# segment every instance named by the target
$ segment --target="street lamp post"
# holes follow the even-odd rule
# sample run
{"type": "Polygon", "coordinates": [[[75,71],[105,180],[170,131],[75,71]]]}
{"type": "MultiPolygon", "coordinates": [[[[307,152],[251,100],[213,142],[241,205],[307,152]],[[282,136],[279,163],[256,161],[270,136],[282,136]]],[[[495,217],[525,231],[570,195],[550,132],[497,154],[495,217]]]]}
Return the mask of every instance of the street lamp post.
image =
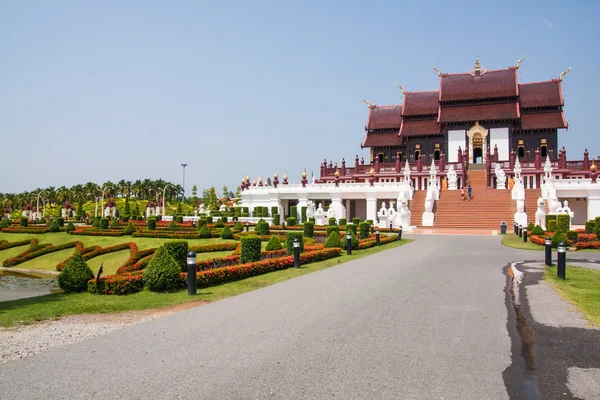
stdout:
{"type": "Polygon", "coordinates": [[[109,186],[105,186],[102,191],[101,203],[102,211],[101,209],[102,215],[102,217],[105,217],[105,212],[103,204],[104,193],[106,189],[111,189],[113,188],[109,186]]]}
{"type": "Polygon", "coordinates": [[[88,196],[90,195],[94,196],[95,204],[95,218],[97,218],[98,204],[98,198],[94,193],[90,192],[86,195],[88,196]]]}
{"type": "Polygon", "coordinates": [[[182,163],[181,165],[183,168],[183,180],[182,189],[183,187],[182,201],[185,201],[185,167],[189,164],[185,163],[182,163]]]}
{"type": "Polygon", "coordinates": [[[41,194],[45,192],[44,190],[43,190],[38,193],[36,203],[36,219],[39,219],[39,199],[41,194]]]}
{"type": "Polygon", "coordinates": [[[164,187],[163,191],[162,206],[162,216],[164,217],[166,215],[165,210],[165,199],[166,191],[167,187],[171,186],[172,188],[172,185],[168,184],[164,187]]]}

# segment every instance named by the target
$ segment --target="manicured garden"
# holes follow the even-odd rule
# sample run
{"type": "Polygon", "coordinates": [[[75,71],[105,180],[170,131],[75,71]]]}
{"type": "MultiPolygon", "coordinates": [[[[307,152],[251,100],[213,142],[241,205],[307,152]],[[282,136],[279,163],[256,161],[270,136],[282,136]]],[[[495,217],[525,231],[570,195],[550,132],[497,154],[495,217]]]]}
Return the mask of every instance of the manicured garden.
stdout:
{"type": "Polygon", "coordinates": [[[332,220],[329,226],[316,226],[310,221],[299,227],[270,226],[264,221],[247,228],[238,223],[226,222],[226,217],[212,222],[207,218],[197,224],[151,219],[143,222],[99,219],[92,225],[78,225],[64,231],[31,234],[19,232],[28,228],[11,222],[0,234],[0,261],[4,267],[60,271],[58,282],[65,293],[1,303],[12,311],[0,311],[1,325],[9,325],[19,321],[27,322],[80,312],[104,312],[148,308],[197,300],[213,301],[226,293],[249,291],[252,284],[239,283],[250,280],[260,287],[283,279],[369,254],[390,246],[397,246],[408,241],[397,241],[397,233],[382,233],[378,247],[369,222],[339,226],[332,220]],[[186,256],[189,250],[197,253],[196,274],[198,288],[211,287],[211,295],[190,297],[183,295],[187,279],[186,256]],[[292,254],[294,239],[300,242],[302,269],[289,273],[294,261],[292,254]],[[344,252],[347,231],[352,239],[353,254],[349,256],[344,252]],[[231,285],[230,289],[215,294],[214,288],[231,285]],[[72,304],[70,298],[82,297],[77,305],[72,304]],[[274,277],[256,280],[260,276],[269,277],[273,273],[274,277]]]}

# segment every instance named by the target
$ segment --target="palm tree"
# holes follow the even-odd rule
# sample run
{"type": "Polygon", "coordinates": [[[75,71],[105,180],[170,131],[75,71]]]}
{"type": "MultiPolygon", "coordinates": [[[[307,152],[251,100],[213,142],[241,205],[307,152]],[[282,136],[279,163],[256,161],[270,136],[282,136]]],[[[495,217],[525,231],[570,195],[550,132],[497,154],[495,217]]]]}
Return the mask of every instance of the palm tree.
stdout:
{"type": "Polygon", "coordinates": [[[122,179],[115,185],[117,185],[118,193],[122,194],[121,195],[121,197],[126,197],[126,181],[123,179],[122,179]]]}
{"type": "Polygon", "coordinates": [[[132,186],[132,182],[130,181],[126,181],[125,183],[126,197],[130,197],[131,196],[132,186]]]}
{"type": "Polygon", "coordinates": [[[139,179],[135,181],[132,186],[132,190],[137,200],[138,199],[139,199],[142,192],[142,183],[139,179]]]}

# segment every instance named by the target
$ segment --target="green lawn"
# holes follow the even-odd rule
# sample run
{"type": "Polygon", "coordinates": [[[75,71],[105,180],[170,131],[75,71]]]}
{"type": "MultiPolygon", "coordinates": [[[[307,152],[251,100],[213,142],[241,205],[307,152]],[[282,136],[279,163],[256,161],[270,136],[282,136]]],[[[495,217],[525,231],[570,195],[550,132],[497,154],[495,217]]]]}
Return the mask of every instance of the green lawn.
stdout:
{"type": "Polygon", "coordinates": [[[128,259],[130,255],[129,249],[127,249],[102,255],[91,259],[86,262],[96,276],[101,265],[103,265],[103,271],[102,276],[111,275],[116,273],[117,269],[125,263],[128,259]]]}
{"type": "Polygon", "coordinates": [[[10,258],[15,257],[23,252],[29,248],[29,245],[26,245],[17,247],[7,249],[0,251],[0,267],[2,263],[6,259],[10,258]]]}
{"type": "Polygon", "coordinates": [[[546,247],[532,243],[528,239],[527,243],[523,243],[523,238],[521,238],[517,235],[511,232],[504,235],[503,234],[502,243],[505,246],[525,250],[534,250],[543,251],[546,247]]]}
{"type": "Polygon", "coordinates": [[[554,286],[565,300],[573,304],[581,310],[591,322],[600,328],[600,271],[586,268],[567,266],[566,273],[566,279],[564,280],[557,278],[556,273],[556,267],[547,267],[544,278],[554,286]]]}
{"type": "Polygon", "coordinates": [[[61,262],[70,257],[74,254],[76,248],[71,248],[62,250],[43,255],[14,266],[14,268],[31,269],[51,271],[56,271],[56,266],[61,262]]]}
{"type": "MultiPolygon", "coordinates": [[[[107,296],[93,295],[89,293],[73,294],[60,293],[33,298],[0,303],[0,326],[9,326],[20,323],[25,324],[37,321],[57,318],[65,315],[87,313],[111,313],[123,311],[149,309],[190,302],[210,302],[233,296],[289,279],[372,254],[404,245],[412,241],[406,239],[382,246],[353,252],[351,256],[344,254],[340,257],[306,265],[299,269],[291,268],[221,285],[199,290],[197,296],[188,296],[186,289],[173,293],[156,293],[145,290],[139,293],[125,296],[107,296]]],[[[217,253],[208,253],[212,255],[217,253]]]]}

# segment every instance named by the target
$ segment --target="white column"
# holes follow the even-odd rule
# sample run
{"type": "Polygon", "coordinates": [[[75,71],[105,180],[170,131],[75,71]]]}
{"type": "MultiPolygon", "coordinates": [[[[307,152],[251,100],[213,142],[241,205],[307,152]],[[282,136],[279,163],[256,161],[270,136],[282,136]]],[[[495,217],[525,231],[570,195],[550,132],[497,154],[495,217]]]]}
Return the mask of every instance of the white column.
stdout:
{"type": "Polygon", "coordinates": [[[366,218],[367,220],[371,220],[375,222],[377,219],[377,202],[376,193],[368,193],[367,196],[366,202],[367,206],[366,213],[366,218]]]}
{"type": "Polygon", "coordinates": [[[336,192],[338,193],[331,193],[332,197],[332,202],[331,207],[335,213],[335,216],[338,222],[340,218],[346,218],[345,211],[343,207],[343,205],[340,192],[336,192]]]}
{"type": "MultiPolygon", "coordinates": [[[[350,217],[351,200],[350,199],[346,199],[345,202],[346,214],[345,218],[350,219],[349,217],[350,217]]],[[[351,223],[351,221],[348,221],[346,222],[351,223]]]]}
{"type": "Polygon", "coordinates": [[[589,196],[587,199],[587,214],[586,221],[593,220],[597,217],[600,216],[600,196],[589,196]]]}
{"type": "Polygon", "coordinates": [[[307,207],[308,195],[308,193],[302,192],[298,194],[298,198],[297,213],[298,215],[296,216],[297,220],[301,223],[305,222],[306,221],[302,221],[302,207],[307,207]]]}

